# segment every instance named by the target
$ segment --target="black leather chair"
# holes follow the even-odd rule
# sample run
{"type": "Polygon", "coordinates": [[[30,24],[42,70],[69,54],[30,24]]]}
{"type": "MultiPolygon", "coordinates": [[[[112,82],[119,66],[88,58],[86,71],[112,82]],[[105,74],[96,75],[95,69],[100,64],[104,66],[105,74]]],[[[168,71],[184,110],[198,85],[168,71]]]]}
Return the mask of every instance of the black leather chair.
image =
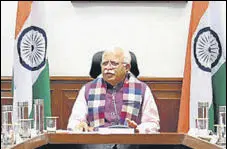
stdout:
{"type": "MultiPolygon", "coordinates": [[[[95,53],[92,59],[92,62],[90,70],[90,76],[95,79],[100,73],[101,75],[101,68],[100,64],[102,60],[102,57],[103,51],[98,51],[100,52],[95,53]]],[[[131,68],[130,70],[133,75],[134,73],[135,78],[136,77],[139,75],[139,71],[137,63],[137,61],[136,57],[134,53],[130,51],[131,59],[131,68]]]]}

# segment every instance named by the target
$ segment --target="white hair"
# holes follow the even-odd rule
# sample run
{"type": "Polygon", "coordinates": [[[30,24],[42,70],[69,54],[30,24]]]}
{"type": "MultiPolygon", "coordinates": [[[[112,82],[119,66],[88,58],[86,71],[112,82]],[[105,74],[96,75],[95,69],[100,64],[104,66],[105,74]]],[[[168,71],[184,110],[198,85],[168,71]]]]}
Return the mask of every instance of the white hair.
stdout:
{"type": "Polygon", "coordinates": [[[126,48],[114,47],[110,47],[112,48],[105,49],[103,55],[102,56],[102,60],[104,56],[104,53],[109,52],[113,52],[117,49],[121,49],[123,53],[124,57],[124,58],[123,62],[127,64],[131,64],[131,56],[129,50],[125,49],[126,48]]]}

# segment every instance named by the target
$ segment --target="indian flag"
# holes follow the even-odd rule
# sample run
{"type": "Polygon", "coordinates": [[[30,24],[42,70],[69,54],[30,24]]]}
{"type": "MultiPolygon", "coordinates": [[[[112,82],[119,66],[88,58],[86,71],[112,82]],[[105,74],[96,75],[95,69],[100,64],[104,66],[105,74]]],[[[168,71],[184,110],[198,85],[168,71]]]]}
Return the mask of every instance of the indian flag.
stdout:
{"type": "Polygon", "coordinates": [[[198,102],[209,102],[209,129],[212,130],[214,129],[214,124],[218,124],[218,110],[219,106],[226,106],[226,55],[225,51],[226,49],[224,33],[224,22],[222,22],[220,2],[212,1],[193,1],[188,39],[188,43],[187,47],[183,81],[182,92],[179,114],[178,128],[178,132],[182,132],[187,133],[190,128],[195,128],[196,123],[196,119],[198,116],[198,102]]]}
{"type": "Polygon", "coordinates": [[[49,70],[47,56],[48,38],[48,34],[46,29],[45,18],[45,9],[44,2],[38,1],[18,1],[18,5],[16,22],[15,37],[14,57],[13,76],[13,116],[14,122],[18,122],[17,102],[28,102],[28,111],[31,119],[33,117],[32,111],[33,99],[44,99],[44,112],[45,116],[51,116],[51,104],[50,91],[49,70]]]}

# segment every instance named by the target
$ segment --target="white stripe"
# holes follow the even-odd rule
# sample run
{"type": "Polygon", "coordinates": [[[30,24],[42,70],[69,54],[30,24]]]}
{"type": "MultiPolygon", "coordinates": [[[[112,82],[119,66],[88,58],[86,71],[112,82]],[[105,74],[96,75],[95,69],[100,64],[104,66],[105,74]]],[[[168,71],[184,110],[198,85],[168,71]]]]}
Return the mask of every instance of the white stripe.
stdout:
{"type": "Polygon", "coordinates": [[[190,96],[190,128],[195,128],[195,120],[198,116],[198,101],[206,101],[210,103],[212,102],[212,86],[211,73],[209,72],[204,71],[199,68],[195,61],[193,49],[194,41],[194,39],[197,34],[199,30],[205,27],[208,27],[209,25],[207,21],[208,19],[208,15],[207,10],[202,17],[194,34],[193,33],[191,48],[191,66],[192,64],[191,71],[191,77],[190,96]]]}

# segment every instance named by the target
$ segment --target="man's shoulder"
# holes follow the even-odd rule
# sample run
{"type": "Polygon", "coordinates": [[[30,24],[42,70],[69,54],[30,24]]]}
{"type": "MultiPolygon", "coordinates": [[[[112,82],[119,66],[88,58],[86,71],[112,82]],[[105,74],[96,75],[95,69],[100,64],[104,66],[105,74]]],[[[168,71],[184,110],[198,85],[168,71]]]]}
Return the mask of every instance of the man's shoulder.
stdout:
{"type": "Polygon", "coordinates": [[[92,84],[98,83],[96,82],[101,79],[103,78],[96,78],[88,82],[84,85],[86,88],[92,86],[92,84]]]}
{"type": "Polygon", "coordinates": [[[137,78],[135,78],[137,83],[139,83],[145,88],[149,86],[144,82],[140,80],[137,78]]]}

